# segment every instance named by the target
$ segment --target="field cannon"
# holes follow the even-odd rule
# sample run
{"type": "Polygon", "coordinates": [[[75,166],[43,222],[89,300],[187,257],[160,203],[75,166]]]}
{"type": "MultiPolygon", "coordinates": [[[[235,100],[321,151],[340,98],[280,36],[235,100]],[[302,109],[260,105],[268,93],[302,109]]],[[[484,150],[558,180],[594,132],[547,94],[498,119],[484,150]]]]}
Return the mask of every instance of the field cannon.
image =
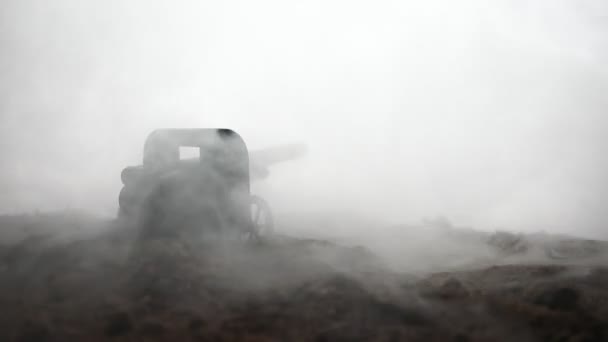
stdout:
{"type": "Polygon", "coordinates": [[[137,224],[143,237],[174,236],[185,233],[198,235],[215,234],[243,236],[256,239],[261,235],[271,233],[273,229],[272,216],[267,202],[250,192],[251,175],[255,178],[265,178],[268,174],[268,167],[273,164],[298,157],[304,153],[304,147],[300,145],[289,145],[249,152],[242,138],[234,131],[227,129],[162,129],[151,132],[144,145],[143,165],[126,167],[121,174],[123,186],[119,196],[119,218],[137,224]],[[196,151],[195,157],[184,157],[181,152],[185,148],[196,151]]]}

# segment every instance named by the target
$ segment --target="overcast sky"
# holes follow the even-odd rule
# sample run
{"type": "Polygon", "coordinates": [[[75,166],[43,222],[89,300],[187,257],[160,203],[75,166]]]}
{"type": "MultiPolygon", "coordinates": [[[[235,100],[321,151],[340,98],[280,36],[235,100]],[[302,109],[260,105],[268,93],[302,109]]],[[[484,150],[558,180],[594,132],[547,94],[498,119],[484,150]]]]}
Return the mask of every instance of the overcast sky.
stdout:
{"type": "Polygon", "coordinates": [[[608,237],[607,185],[608,71],[608,7],[604,1],[470,1],[345,1],[161,1],[3,0],[0,5],[0,213],[79,208],[110,215],[115,213],[122,167],[140,163],[143,141],[151,129],[165,127],[230,127],[242,134],[251,149],[295,141],[308,143],[309,155],[303,160],[277,167],[270,180],[254,187],[270,199],[277,211],[354,213],[394,221],[412,222],[442,214],[454,222],[483,229],[544,230],[608,237]]]}

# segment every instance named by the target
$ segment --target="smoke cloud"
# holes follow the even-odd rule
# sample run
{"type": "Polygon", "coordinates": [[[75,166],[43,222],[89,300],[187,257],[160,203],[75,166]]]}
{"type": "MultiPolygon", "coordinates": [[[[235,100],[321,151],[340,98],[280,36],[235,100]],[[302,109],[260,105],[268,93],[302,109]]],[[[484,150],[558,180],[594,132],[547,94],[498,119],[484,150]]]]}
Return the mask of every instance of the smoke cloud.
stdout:
{"type": "Polygon", "coordinates": [[[456,223],[482,229],[543,230],[606,238],[607,160],[604,152],[608,85],[608,8],[603,1],[469,1],[316,1],[298,2],[272,1],[172,2],[150,1],[77,1],[5,0],[0,15],[0,213],[80,208],[107,216],[116,215],[121,169],[141,163],[144,138],[156,127],[227,127],[239,132],[252,150],[283,143],[302,142],[309,146],[306,158],[274,167],[269,178],[253,185],[255,192],[269,199],[279,223],[296,216],[327,215],[346,222],[415,222],[440,215],[456,223]]]}

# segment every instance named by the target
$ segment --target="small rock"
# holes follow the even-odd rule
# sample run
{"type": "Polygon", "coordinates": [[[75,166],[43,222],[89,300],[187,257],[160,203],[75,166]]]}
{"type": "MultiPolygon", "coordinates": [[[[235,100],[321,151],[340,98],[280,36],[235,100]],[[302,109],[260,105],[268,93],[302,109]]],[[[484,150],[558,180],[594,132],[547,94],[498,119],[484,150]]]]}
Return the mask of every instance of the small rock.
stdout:
{"type": "Polygon", "coordinates": [[[37,322],[27,321],[21,328],[19,334],[16,339],[16,341],[21,342],[48,342],[53,340],[50,331],[46,325],[37,322]]]}
{"type": "Polygon", "coordinates": [[[546,307],[553,310],[567,311],[571,311],[575,309],[578,305],[579,300],[580,296],[579,292],[572,288],[566,287],[561,288],[548,290],[543,292],[536,298],[535,303],[546,307]]]}
{"type": "Polygon", "coordinates": [[[469,336],[463,333],[458,333],[460,334],[456,334],[453,339],[454,341],[455,342],[466,342],[470,341],[470,340],[469,336]]]}
{"type": "Polygon", "coordinates": [[[105,335],[109,337],[113,337],[120,336],[124,335],[128,333],[133,329],[133,325],[130,318],[128,314],[124,312],[117,312],[107,316],[106,324],[104,330],[105,335]]]}
{"type": "Polygon", "coordinates": [[[201,319],[196,318],[191,320],[188,325],[188,329],[191,331],[196,331],[204,327],[205,327],[206,323],[201,319]]]}
{"type": "Polygon", "coordinates": [[[151,337],[162,336],[165,334],[166,330],[165,326],[160,323],[151,321],[143,323],[139,329],[139,331],[141,335],[151,337]]]}
{"type": "Polygon", "coordinates": [[[466,288],[461,281],[455,278],[450,278],[443,282],[440,286],[438,290],[441,297],[448,298],[463,298],[469,296],[469,292],[466,288]]]}

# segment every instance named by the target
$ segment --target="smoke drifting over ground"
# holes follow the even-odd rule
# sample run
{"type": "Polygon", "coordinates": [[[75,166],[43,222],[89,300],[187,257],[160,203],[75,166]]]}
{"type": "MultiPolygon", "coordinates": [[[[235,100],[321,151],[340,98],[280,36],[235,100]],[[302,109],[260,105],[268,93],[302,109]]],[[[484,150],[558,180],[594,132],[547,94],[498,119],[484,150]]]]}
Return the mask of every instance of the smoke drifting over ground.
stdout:
{"type": "Polygon", "coordinates": [[[603,1],[436,0],[424,1],[179,1],[4,0],[0,6],[0,302],[0,341],[233,341],[237,340],[392,341],[605,341],[608,334],[608,257],[606,195],[608,99],[608,8],[603,1]],[[158,128],[233,128],[249,146],[249,159],[239,137],[228,130],[160,130],[146,149],[146,162],[141,167],[145,138],[158,128]],[[194,159],[177,161],[179,147],[189,147],[194,159]],[[248,168],[253,192],[270,202],[274,221],[265,201],[248,193],[248,168]],[[250,205],[265,213],[259,217],[249,212],[250,205]]]}
{"type": "Polygon", "coordinates": [[[251,149],[296,141],[308,144],[309,155],[303,160],[275,167],[269,180],[254,185],[254,190],[269,199],[280,222],[291,222],[293,215],[328,215],[360,222],[359,216],[382,222],[419,222],[425,217],[444,216],[457,223],[484,229],[543,230],[604,237],[606,186],[605,134],[608,84],[606,7],[602,1],[495,1],[491,6],[482,1],[367,2],[353,1],[263,2],[225,1],[220,5],[211,2],[101,1],[3,1],[0,34],[0,156],[3,167],[0,176],[0,211],[7,212],[79,208],[105,215],[115,215],[122,167],[140,163],[143,140],[152,129],[160,127],[229,127],[241,133],[251,149]]]}

